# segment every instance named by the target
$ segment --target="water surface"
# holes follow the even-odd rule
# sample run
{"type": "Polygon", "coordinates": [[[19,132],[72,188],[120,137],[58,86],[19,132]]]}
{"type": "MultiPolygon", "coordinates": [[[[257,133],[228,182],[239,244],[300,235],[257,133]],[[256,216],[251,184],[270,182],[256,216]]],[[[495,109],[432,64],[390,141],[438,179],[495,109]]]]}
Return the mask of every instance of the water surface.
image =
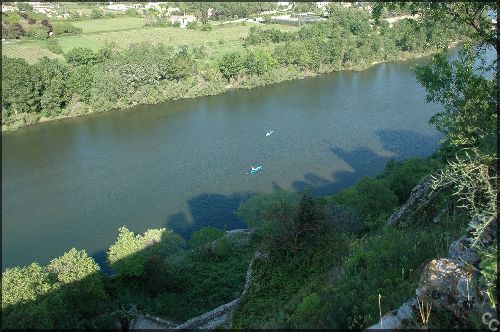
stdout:
{"type": "Polygon", "coordinates": [[[237,90],[217,96],[170,102],[40,124],[2,135],[2,250],[3,268],[28,264],[33,261],[44,264],[73,247],[86,250],[102,263],[106,249],[115,241],[119,227],[125,225],[133,231],[142,232],[149,228],[170,227],[186,237],[195,229],[209,225],[229,229],[239,228],[245,225],[232,214],[242,200],[256,193],[268,193],[277,188],[300,190],[311,186],[318,195],[332,194],[355,183],[361,176],[379,174],[388,160],[431,155],[436,149],[441,137],[427,121],[440,107],[425,103],[425,92],[408,69],[418,60],[401,63],[381,64],[361,72],[343,72],[247,90],[237,90]],[[247,174],[251,165],[263,165],[263,171],[254,175],[247,174]],[[275,132],[269,137],[265,135],[270,129],[275,132]]]}

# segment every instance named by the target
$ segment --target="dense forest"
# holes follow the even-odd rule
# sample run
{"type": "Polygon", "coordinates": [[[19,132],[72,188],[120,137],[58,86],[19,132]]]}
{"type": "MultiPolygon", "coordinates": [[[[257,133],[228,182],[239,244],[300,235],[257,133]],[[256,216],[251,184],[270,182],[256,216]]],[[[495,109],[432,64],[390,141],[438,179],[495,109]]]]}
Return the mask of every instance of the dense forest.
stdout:
{"type": "MultiPolygon", "coordinates": [[[[80,48],[66,55],[66,63],[46,59],[32,66],[15,59],[4,59],[4,111],[12,115],[62,112],[77,99],[80,106],[103,110],[134,102],[146,102],[138,96],[149,96],[152,103],[161,99],[158,88],[172,85],[181,92],[184,83],[210,73],[205,83],[233,83],[292,66],[298,70],[317,70],[325,65],[340,69],[397,55],[405,49],[421,51],[441,42],[441,51],[428,62],[413,69],[416,78],[427,91],[427,100],[443,106],[429,121],[446,136],[439,150],[430,157],[389,162],[380,176],[363,178],[354,186],[331,196],[316,198],[310,192],[296,193],[278,191],[268,195],[257,195],[244,202],[236,212],[254,232],[231,236],[212,228],[203,228],[193,234],[187,245],[180,236],[166,229],[152,229],[139,236],[123,227],[107,253],[108,264],[116,274],[108,277],[86,252],[74,249],[44,266],[38,264],[8,269],[2,274],[2,328],[111,328],[116,320],[127,326],[131,303],[139,310],[180,322],[231,301],[241,293],[248,265],[256,251],[265,253],[264,258],[255,261],[252,282],[233,318],[232,328],[365,328],[376,323],[382,313],[395,309],[414,294],[426,263],[435,258],[447,256],[450,244],[468,232],[473,240],[471,247],[479,256],[478,262],[470,266],[473,287],[484,294],[482,306],[444,308],[434,304],[429,320],[424,322],[417,312],[406,324],[405,328],[483,328],[481,316],[485,308],[497,308],[497,248],[495,239],[497,186],[497,116],[498,72],[492,76],[497,61],[488,62],[485,53],[493,48],[498,52],[497,36],[483,13],[497,7],[487,3],[416,3],[399,5],[421,14],[421,23],[403,21],[390,30],[379,26],[376,36],[367,21],[348,16],[332,17],[329,22],[304,27],[295,35],[255,28],[247,39],[247,44],[279,43],[272,54],[251,49],[231,54],[201,70],[188,49],[177,53],[163,46],[139,45],[118,54],[111,49],[96,53],[80,48]],[[411,191],[423,179],[430,179],[433,196],[426,207],[412,214],[405,225],[392,225],[387,222],[415,193],[411,191]],[[446,48],[450,35],[436,40],[435,30],[446,32],[445,26],[452,19],[471,43],[463,44],[456,60],[447,59],[446,48]],[[336,48],[327,47],[335,39],[336,48]]],[[[374,11],[375,20],[383,8],[397,5],[379,4],[374,11]]],[[[168,97],[176,95],[170,90],[168,97]]]]}
{"type": "MultiPolygon", "coordinates": [[[[370,24],[370,14],[360,9],[343,7],[339,5],[327,21],[304,26],[296,32],[282,32],[276,29],[253,27],[244,41],[244,48],[213,60],[209,60],[203,46],[177,49],[163,44],[139,43],[121,51],[111,44],[95,52],[90,49],[77,47],[64,54],[64,60],[44,58],[35,64],[29,64],[23,59],[2,57],[2,119],[4,128],[13,128],[37,122],[42,118],[61,117],[128,107],[138,104],[151,104],[173,99],[187,98],[221,93],[232,87],[248,88],[316,74],[347,69],[363,69],[377,62],[390,61],[435,52],[441,47],[447,47],[452,41],[464,40],[468,27],[454,22],[427,22],[405,19],[397,21],[391,28],[385,20],[375,20],[370,24]]],[[[72,31],[61,27],[55,26],[56,31],[72,31]]],[[[58,49],[57,41],[53,40],[50,47],[58,49]]]]}

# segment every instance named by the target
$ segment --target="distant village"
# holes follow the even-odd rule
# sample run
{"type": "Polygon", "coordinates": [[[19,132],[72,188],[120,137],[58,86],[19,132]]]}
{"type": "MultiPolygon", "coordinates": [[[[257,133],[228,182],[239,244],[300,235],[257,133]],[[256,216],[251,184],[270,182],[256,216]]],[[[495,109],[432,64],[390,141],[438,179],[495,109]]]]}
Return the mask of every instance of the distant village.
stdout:
{"type": "MultiPolygon", "coordinates": [[[[190,22],[194,22],[200,19],[191,13],[187,13],[176,7],[170,6],[171,2],[108,2],[98,7],[101,9],[118,14],[122,14],[130,10],[135,10],[140,15],[156,15],[168,18],[171,24],[177,25],[181,28],[186,28],[190,22]]],[[[281,24],[298,25],[324,20],[329,16],[328,8],[331,2],[315,2],[316,8],[315,12],[294,12],[294,8],[295,2],[276,2],[276,9],[260,13],[262,15],[266,15],[268,20],[281,24]]],[[[58,19],[62,20],[71,18],[70,13],[63,7],[63,3],[53,2],[28,2],[33,8],[33,12],[44,14],[49,18],[58,19]]],[[[366,2],[336,2],[345,7],[357,6],[371,12],[372,8],[371,4],[366,2]]],[[[22,2],[4,2],[2,5],[2,13],[19,11],[18,4],[22,2]]],[[[239,18],[230,22],[237,22],[250,21],[261,23],[267,20],[262,16],[257,17],[239,18]]],[[[214,8],[209,8],[206,15],[209,19],[216,15],[214,8]]],[[[90,14],[79,11],[80,17],[90,16],[90,14]]]]}

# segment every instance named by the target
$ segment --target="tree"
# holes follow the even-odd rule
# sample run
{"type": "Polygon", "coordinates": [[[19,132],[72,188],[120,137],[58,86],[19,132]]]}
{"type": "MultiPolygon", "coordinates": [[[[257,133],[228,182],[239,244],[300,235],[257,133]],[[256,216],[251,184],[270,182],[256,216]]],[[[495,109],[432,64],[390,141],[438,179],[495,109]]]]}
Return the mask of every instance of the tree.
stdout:
{"type": "Polygon", "coordinates": [[[73,248],[71,250],[60,257],[52,260],[47,267],[48,271],[55,277],[60,286],[60,291],[63,293],[66,309],[75,316],[80,316],[89,319],[99,313],[99,305],[106,296],[102,279],[100,268],[96,262],[83,250],[79,251],[73,248]]]}
{"type": "Polygon", "coordinates": [[[40,74],[37,68],[28,64],[25,60],[10,58],[3,56],[2,59],[2,107],[6,109],[10,109],[16,113],[21,113],[36,112],[40,111],[40,99],[42,87],[40,74]]]}
{"type": "Polygon", "coordinates": [[[67,52],[64,56],[66,60],[69,64],[75,65],[93,65],[97,62],[97,58],[95,53],[92,50],[88,48],[76,47],[67,52]]]}
{"type": "Polygon", "coordinates": [[[270,54],[264,51],[260,50],[255,50],[253,51],[248,51],[246,55],[245,66],[247,73],[252,74],[261,75],[269,71],[277,65],[277,60],[270,54]]]}
{"type": "Polygon", "coordinates": [[[439,130],[446,134],[451,144],[457,147],[477,147],[484,151],[496,141],[497,129],[496,124],[497,118],[496,107],[497,103],[496,92],[496,82],[488,77],[488,72],[492,73],[492,66],[486,64],[474,66],[483,51],[475,50],[471,47],[461,48],[458,60],[448,61],[445,52],[435,55],[431,64],[417,66],[414,71],[418,81],[424,86],[427,91],[426,101],[440,103],[444,109],[431,117],[430,121],[439,130]]]}
{"type": "Polygon", "coordinates": [[[172,254],[178,253],[181,249],[184,243],[181,237],[172,231],[168,231],[164,228],[160,229],[151,229],[145,232],[143,236],[134,234],[125,227],[119,228],[119,235],[117,240],[109,249],[107,254],[108,262],[112,268],[118,271],[123,277],[138,277],[144,274],[144,267],[148,257],[155,256],[162,258],[172,254]]]}
{"type": "Polygon", "coordinates": [[[392,191],[382,180],[364,177],[353,187],[347,189],[340,193],[334,198],[335,202],[344,204],[361,212],[366,218],[375,218],[385,213],[390,213],[397,206],[398,200],[397,196],[392,191]]]}
{"type": "Polygon", "coordinates": [[[54,326],[51,315],[52,308],[54,303],[48,300],[48,295],[53,289],[48,271],[36,263],[33,263],[26,267],[18,267],[7,269],[2,274],[2,328],[26,329],[53,328],[54,326]]]}
{"type": "Polygon", "coordinates": [[[244,62],[245,60],[241,53],[237,52],[231,52],[233,53],[225,54],[219,62],[219,69],[225,78],[229,80],[238,76],[242,74],[245,64],[244,62]]]}

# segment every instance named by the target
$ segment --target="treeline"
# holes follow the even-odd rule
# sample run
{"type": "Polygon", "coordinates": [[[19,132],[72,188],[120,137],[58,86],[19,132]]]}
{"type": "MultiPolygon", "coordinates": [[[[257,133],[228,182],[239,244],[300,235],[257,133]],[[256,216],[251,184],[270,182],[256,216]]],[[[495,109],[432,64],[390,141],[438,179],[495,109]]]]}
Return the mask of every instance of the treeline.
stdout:
{"type": "Polygon", "coordinates": [[[137,310],[164,316],[170,319],[183,321],[230,301],[242,290],[249,261],[253,253],[251,242],[242,238],[228,239],[222,231],[207,227],[194,232],[189,242],[190,250],[186,251],[186,243],[181,237],[172,231],[164,229],[151,229],[140,235],[122,227],[115,243],[107,251],[107,262],[116,274],[112,277],[103,274],[98,264],[83,250],[73,249],[44,266],[35,262],[28,266],[11,268],[2,273],[2,329],[104,329],[115,328],[118,321],[125,330],[131,319],[128,313],[131,304],[137,306],[137,310]]]}
{"type": "MultiPolygon", "coordinates": [[[[446,46],[452,40],[460,39],[460,30],[454,24],[446,25],[441,24],[425,25],[409,20],[398,21],[391,29],[386,23],[370,26],[368,14],[361,10],[343,9],[335,12],[328,21],[305,26],[293,33],[253,27],[244,41],[244,50],[228,53],[217,59],[208,58],[206,50],[201,47],[175,49],[161,44],[156,45],[145,43],[132,45],[127,49],[119,51],[111,46],[106,46],[97,52],[83,48],[76,48],[63,55],[66,61],[54,59],[43,59],[38,63],[31,65],[20,59],[2,58],[3,89],[2,94],[2,118],[4,127],[13,127],[37,122],[42,117],[69,116],[94,111],[104,111],[116,108],[125,108],[135,104],[156,103],[172,99],[186,98],[220,93],[228,89],[228,83],[236,87],[253,87],[324,72],[346,69],[363,69],[378,61],[386,61],[408,56],[409,52],[420,53],[446,46]]],[[[51,41],[47,46],[56,53],[63,53],[57,41],[51,41]]]]}
{"type": "Polygon", "coordinates": [[[11,13],[2,13],[2,39],[19,39],[25,37],[27,37],[39,40],[45,40],[51,35],[76,34],[82,32],[82,29],[74,26],[68,22],[50,22],[46,15],[32,12],[22,12],[20,13],[15,12],[11,13]]]}

